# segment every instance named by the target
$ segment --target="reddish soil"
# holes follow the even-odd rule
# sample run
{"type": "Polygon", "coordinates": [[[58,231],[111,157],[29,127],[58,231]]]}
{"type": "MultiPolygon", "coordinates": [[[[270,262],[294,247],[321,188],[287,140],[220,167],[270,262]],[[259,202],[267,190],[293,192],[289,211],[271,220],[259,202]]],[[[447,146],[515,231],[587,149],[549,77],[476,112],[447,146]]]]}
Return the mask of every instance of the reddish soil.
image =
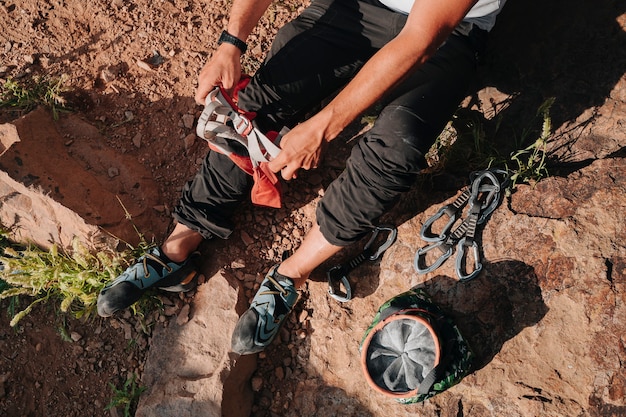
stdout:
{"type": "MultiPolygon", "coordinates": [[[[196,171],[207,148],[199,141],[192,142],[194,130],[189,121],[202,110],[192,100],[197,72],[210,55],[227,18],[228,0],[196,2],[188,0],[137,1],[107,0],[0,0],[0,83],[9,78],[26,81],[35,75],[68,76],[68,106],[74,114],[99,129],[110,149],[140,161],[158,184],[164,220],[178,199],[182,186],[196,171]]],[[[624,72],[624,1],[599,4],[577,0],[573,2],[509,2],[490,47],[496,54],[486,61],[479,87],[492,86],[513,97],[505,111],[504,122],[496,133],[495,122],[482,119],[505,151],[546,97],[557,97],[553,119],[555,127],[579,117],[584,110],[603,102],[609,94],[625,95],[611,90],[624,72]]],[[[14,328],[9,328],[9,301],[0,302],[0,416],[62,416],[66,417],[115,415],[115,411],[103,411],[113,395],[109,383],[120,389],[130,373],[141,373],[150,333],[142,330],[142,324],[154,325],[169,315],[167,310],[142,320],[128,315],[121,319],[80,321],[60,314],[53,303],[38,306],[14,328]]],[[[298,223],[298,230],[306,231],[312,218],[307,206],[341,169],[346,146],[337,144],[336,158],[327,158],[323,172],[306,175],[289,186],[291,193],[285,209],[275,212],[260,210],[237,214],[239,236],[258,239],[258,230],[285,221],[298,223]],[[258,218],[271,218],[270,223],[258,225],[258,218]]],[[[250,39],[250,51],[244,59],[244,69],[251,74],[258,65],[278,28],[302,7],[300,3],[291,1],[274,3],[250,39]]],[[[245,245],[238,241],[227,247],[222,243],[212,243],[211,250],[222,255],[230,253],[250,258],[246,273],[267,268],[279,254],[266,249],[252,254],[245,252],[245,245]]],[[[254,416],[274,414],[266,392],[258,392],[255,401],[254,416]]],[[[279,384],[272,376],[274,365],[268,357],[260,362],[259,375],[279,384]]],[[[285,236],[282,249],[288,249],[299,242],[301,234],[285,236]]],[[[20,113],[2,111],[0,123],[15,119],[20,113]]],[[[264,238],[270,241],[275,237],[266,230],[264,238]]],[[[281,386],[283,394],[291,387],[281,386]]]]}

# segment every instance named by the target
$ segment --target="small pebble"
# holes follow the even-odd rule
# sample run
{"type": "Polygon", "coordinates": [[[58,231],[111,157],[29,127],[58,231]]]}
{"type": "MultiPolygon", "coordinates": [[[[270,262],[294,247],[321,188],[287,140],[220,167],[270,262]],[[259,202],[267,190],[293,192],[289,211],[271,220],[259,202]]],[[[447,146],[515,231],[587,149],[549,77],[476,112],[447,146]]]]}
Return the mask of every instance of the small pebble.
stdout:
{"type": "Polygon", "coordinates": [[[256,376],[252,378],[251,383],[252,389],[254,392],[258,392],[262,389],[263,385],[263,380],[261,377],[257,376],[256,376]]]}
{"type": "Polygon", "coordinates": [[[188,129],[189,129],[193,128],[194,122],[195,120],[193,115],[189,114],[184,114],[182,117],[183,126],[188,129]]]}
{"type": "Polygon", "coordinates": [[[142,135],[141,133],[137,133],[132,139],[132,141],[135,147],[139,149],[141,147],[142,135]]]}
{"type": "Polygon", "coordinates": [[[152,67],[147,63],[141,60],[137,60],[136,62],[138,67],[144,70],[148,71],[152,71],[152,67]]]}
{"type": "Polygon", "coordinates": [[[176,321],[177,325],[181,326],[187,323],[189,320],[190,305],[189,304],[185,304],[182,308],[177,317],[176,321]]]}

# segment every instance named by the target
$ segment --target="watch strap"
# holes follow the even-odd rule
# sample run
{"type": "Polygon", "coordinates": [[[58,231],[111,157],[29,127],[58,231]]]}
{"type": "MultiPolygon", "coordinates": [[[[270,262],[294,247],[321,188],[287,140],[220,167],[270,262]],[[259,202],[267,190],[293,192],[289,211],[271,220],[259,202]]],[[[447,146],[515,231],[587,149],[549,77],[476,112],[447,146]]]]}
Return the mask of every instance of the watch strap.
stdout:
{"type": "Polygon", "coordinates": [[[221,45],[223,43],[228,43],[233,45],[240,49],[242,54],[246,52],[247,48],[247,46],[245,42],[229,33],[226,30],[222,31],[222,32],[218,41],[218,45],[221,45]]]}

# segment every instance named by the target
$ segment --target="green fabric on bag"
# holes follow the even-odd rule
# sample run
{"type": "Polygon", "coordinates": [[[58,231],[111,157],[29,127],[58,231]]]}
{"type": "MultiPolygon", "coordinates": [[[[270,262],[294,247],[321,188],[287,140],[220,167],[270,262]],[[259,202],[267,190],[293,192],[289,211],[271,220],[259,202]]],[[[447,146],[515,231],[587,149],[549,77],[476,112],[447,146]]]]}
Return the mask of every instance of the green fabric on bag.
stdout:
{"type": "MultiPolygon", "coordinates": [[[[374,382],[391,396],[404,392],[408,394],[418,389],[417,384],[423,381],[427,373],[419,367],[428,361],[428,351],[432,349],[428,337],[417,336],[410,332],[389,329],[382,338],[375,334],[370,338],[368,346],[364,346],[368,336],[380,322],[399,314],[416,315],[422,320],[430,325],[436,334],[440,347],[440,358],[434,382],[426,392],[421,394],[417,392],[413,395],[405,398],[395,398],[399,402],[405,404],[418,403],[446,390],[460,382],[470,372],[474,355],[466,340],[452,320],[433,302],[426,292],[417,288],[413,288],[406,292],[400,294],[385,302],[378,310],[372,323],[366,331],[359,348],[362,355],[365,348],[369,354],[373,340],[377,345],[374,349],[384,352],[385,347],[395,352],[405,352],[401,360],[399,354],[386,361],[390,369],[385,369],[383,362],[373,363],[371,354],[367,358],[364,370],[374,382]],[[422,359],[407,361],[408,351],[421,350],[422,359]],[[402,334],[411,336],[404,340],[410,343],[402,347],[398,345],[402,339],[402,334]],[[400,380],[389,379],[385,380],[385,372],[400,380]],[[420,375],[410,375],[402,374],[412,370],[420,375]],[[426,344],[421,347],[415,345],[416,342],[426,344]],[[398,359],[403,361],[400,369],[398,359]]],[[[399,320],[388,320],[383,329],[391,323],[397,323],[399,320]]],[[[416,328],[412,331],[420,331],[416,328]]]]}

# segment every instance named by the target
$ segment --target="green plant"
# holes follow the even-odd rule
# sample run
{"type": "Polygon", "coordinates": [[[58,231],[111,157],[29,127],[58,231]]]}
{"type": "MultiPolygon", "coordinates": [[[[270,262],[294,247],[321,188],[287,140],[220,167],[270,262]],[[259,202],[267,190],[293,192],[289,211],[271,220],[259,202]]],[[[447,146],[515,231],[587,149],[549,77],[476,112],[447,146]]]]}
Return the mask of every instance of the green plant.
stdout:
{"type": "MultiPolygon", "coordinates": [[[[7,233],[4,229],[0,228],[0,257],[4,254],[4,249],[10,246],[10,242],[7,237],[7,233]]],[[[9,317],[13,317],[15,315],[15,311],[18,302],[17,297],[9,297],[9,304],[7,310],[9,317]]],[[[0,290],[0,295],[11,287],[6,281],[0,278],[0,290]]],[[[4,269],[4,265],[0,259],[0,276],[1,278],[4,269]]]]}
{"type": "Polygon", "coordinates": [[[47,251],[30,244],[24,248],[5,247],[0,262],[5,266],[0,272],[0,278],[11,286],[0,293],[0,299],[24,295],[36,298],[25,309],[15,315],[11,322],[11,327],[32,310],[36,304],[51,299],[60,299],[60,310],[65,313],[69,312],[78,318],[90,315],[95,309],[98,294],[107,282],[119,275],[131,259],[135,259],[139,251],[145,250],[145,246],[121,252],[103,251],[92,254],[76,238],[71,253],[62,253],[55,244],[47,251]]]}
{"type": "Polygon", "coordinates": [[[21,82],[10,79],[6,80],[0,88],[0,108],[10,108],[22,111],[29,111],[39,105],[43,105],[51,109],[54,118],[57,119],[59,111],[67,111],[67,101],[62,95],[70,90],[66,85],[68,77],[63,75],[56,78],[44,76],[35,76],[31,79],[21,82]]]}
{"type": "Polygon", "coordinates": [[[95,307],[98,293],[108,281],[120,273],[127,257],[125,253],[113,253],[99,252],[93,255],[75,239],[71,254],[59,252],[58,247],[54,244],[48,252],[30,244],[24,248],[6,247],[0,261],[4,264],[4,268],[0,273],[0,277],[12,287],[0,293],[0,299],[23,295],[27,295],[36,298],[26,308],[14,316],[11,322],[11,327],[32,310],[35,304],[54,298],[61,299],[60,310],[64,312],[70,312],[79,318],[90,314],[95,307]]]}
{"type": "Polygon", "coordinates": [[[123,417],[132,417],[141,393],[145,391],[146,387],[142,387],[137,384],[136,375],[132,374],[129,378],[127,378],[121,389],[116,388],[114,384],[110,383],[109,384],[113,392],[113,396],[109,404],[105,408],[105,410],[115,409],[123,407],[123,417]]]}
{"type": "Polygon", "coordinates": [[[538,138],[531,144],[523,149],[512,152],[507,163],[507,169],[510,173],[511,185],[511,189],[515,188],[517,184],[522,183],[533,184],[549,175],[547,167],[547,147],[548,141],[552,133],[552,126],[550,114],[550,109],[554,101],[554,97],[543,102],[537,111],[536,115],[542,119],[542,127],[538,138]]]}
{"type": "MultiPolygon", "coordinates": [[[[69,253],[59,252],[58,245],[53,245],[48,252],[31,244],[26,246],[13,244],[8,240],[6,231],[0,227],[0,300],[7,298],[11,300],[10,315],[14,317],[9,325],[14,326],[39,303],[52,299],[60,301],[60,312],[73,314],[76,318],[87,317],[96,309],[98,294],[107,283],[115,278],[136,259],[142,256],[154,246],[154,242],[150,243],[146,241],[144,236],[132,221],[131,215],[118,197],[118,201],[124,210],[126,219],[130,221],[139,238],[139,243],[136,247],[125,241],[127,249],[121,252],[109,250],[92,253],[76,238],[72,243],[72,249],[69,253]],[[14,315],[17,296],[26,295],[36,298],[23,310],[14,315]]],[[[144,311],[150,311],[157,307],[162,307],[158,298],[149,296],[132,305],[131,310],[137,315],[144,317],[144,311]]]]}
{"type": "Polygon", "coordinates": [[[69,331],[67,325],[66,321],[64,317],[62,317],[58,324],[57,331],[61,339],[65,342],[73,342],[73,340],[69,331]]]}
{"type": "MultiPolygon", "coordinates": [[[[510,177],[510,184],[507,190],[508,194],[520,183],[533,184],[549,175],[547,167],[548,153],[547,146],[552,133],[550,109],[555,99],[551,98],[540,105],[530,126],[522,130],[521,134],[514,141],[514,150],[507,156],[501,155],[507,151],[493,146],[482,124],[477,115],[471,112],[467,114],[456,114],[452,120],[437,139],[426,156],[431,171],[451,170],[465,172],[484,169],[496,166],[505,168],[510,177]],[[530,136],[537,133],[537,117],[540,121],[539,137],[528,145],[530,136]]],[[[495,131],[495,136],[502,122],[502,118],[496,118],[495,123],[495,131]]]]}

